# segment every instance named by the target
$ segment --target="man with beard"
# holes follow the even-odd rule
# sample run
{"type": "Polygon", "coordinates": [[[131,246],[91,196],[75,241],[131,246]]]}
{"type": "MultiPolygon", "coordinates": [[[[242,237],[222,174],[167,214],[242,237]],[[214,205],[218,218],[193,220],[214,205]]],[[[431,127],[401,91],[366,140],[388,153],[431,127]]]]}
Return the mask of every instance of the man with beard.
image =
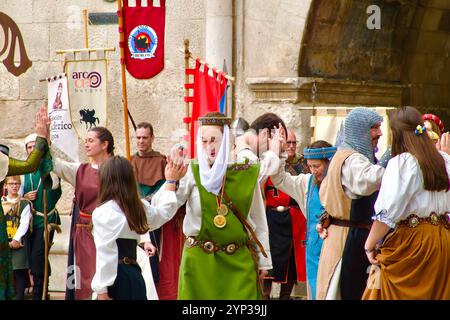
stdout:
{"type": "Polygon", "coordinates": [[[317,282],[317,299],[331,299],[356,300],[361,298],[365,288],[370,264],[364,250],[364,244],[368,235],[374,212],[374,205],[385,169],[376,163],[374,152],[379,139],[382,134],[380,128],[383,118],[373,110],[367,108],[359,107],[351,111],[346,118],[344,124],[344,140],[330,163],[327,175],[323,182],[319,193],[321,201],[326,211],[322,217],[318,230],[324,240],[319,264],[317,282]]]}

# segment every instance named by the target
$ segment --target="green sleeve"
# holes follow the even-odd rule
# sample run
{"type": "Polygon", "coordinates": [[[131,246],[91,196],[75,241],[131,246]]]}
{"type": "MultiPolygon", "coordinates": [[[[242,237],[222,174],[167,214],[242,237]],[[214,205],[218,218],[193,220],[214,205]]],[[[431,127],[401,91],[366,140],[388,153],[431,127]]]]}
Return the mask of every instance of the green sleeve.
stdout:
{"type": "Polygon", "coordinates": [[[41,137],[37,137],[35,147],[28,157],[25,161],[9,158],[9,163],[7,176],[21,175],[27,173],[34,172],[38,169],[40,161],[43,155],[47,152],[48,148],[47,140],[41,137]]]}

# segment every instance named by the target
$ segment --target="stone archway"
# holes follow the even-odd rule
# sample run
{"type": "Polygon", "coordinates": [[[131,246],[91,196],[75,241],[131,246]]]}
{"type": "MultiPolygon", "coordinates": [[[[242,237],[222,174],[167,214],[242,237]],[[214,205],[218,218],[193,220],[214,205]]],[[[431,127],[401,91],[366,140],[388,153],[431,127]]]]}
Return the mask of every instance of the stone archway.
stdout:
{"type": "Polygon", "coordinates": [[[337,104],[359,104],[383,106],[392,106],[411,105],[417,107],[422,111],[437,113],[450,128],[450,2],[446,0],[314,0],[311,5],[300,52],[299,65],[299,78],[315,78],[318,83],[317,102],[337,104]],[[381,9],[381,29],[370,30],[365,23],[370,15],[366,12],[367,6],[375,4],[381,9]]]}

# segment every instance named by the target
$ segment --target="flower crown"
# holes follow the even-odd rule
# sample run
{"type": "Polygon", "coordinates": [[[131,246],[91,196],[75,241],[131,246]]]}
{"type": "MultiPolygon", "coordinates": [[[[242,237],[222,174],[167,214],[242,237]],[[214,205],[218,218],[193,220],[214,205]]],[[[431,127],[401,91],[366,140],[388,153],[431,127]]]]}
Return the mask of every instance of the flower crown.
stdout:
{"type": "Polygon", "coordinates": [[[416,135],[419,135],[425,132],[426,132],[427,129],[425,125],[422,126],[418,125],[417,126],[414,132],[415,132],[416,135]]]}

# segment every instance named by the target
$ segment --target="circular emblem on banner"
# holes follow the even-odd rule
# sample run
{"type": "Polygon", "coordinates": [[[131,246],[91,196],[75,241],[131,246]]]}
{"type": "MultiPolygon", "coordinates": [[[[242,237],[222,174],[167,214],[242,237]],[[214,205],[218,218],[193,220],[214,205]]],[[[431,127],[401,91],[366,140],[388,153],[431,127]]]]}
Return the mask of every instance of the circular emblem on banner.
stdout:
{"type": "Polygon", "coordinates": [[[131,58],[140,59],[146,59],[155,57],[155,52],[157,48],[158,42],[158,38],[155,31],[150,27],[146,25],[139,25],[132,30],[129,35],[128,42],[128,47],[131,54],[131,58]]]}

